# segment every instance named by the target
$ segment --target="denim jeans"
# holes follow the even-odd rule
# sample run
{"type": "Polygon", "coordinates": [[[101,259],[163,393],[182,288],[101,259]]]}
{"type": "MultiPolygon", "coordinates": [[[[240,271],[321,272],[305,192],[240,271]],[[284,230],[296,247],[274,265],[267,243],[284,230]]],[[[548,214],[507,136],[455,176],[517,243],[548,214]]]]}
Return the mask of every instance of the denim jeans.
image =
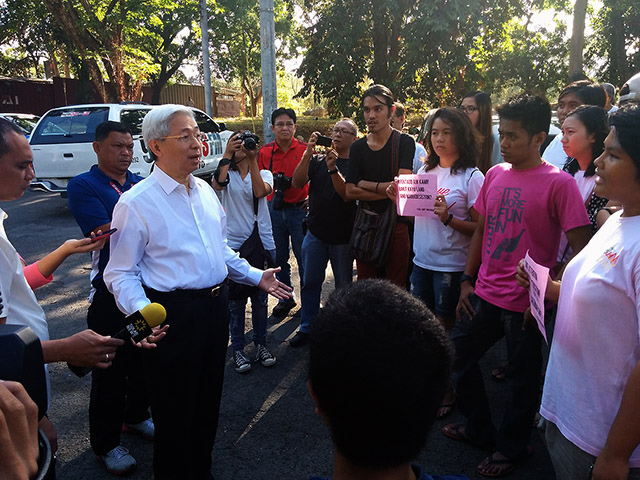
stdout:
{"type": "Polygon", "coordinates": [[[439,317],[443,319],[455,319],[456,308],[460,293],[459,278],[463,272],[442,272],[425,269],[414,264],[410,279],[412,295],[423,300],[428,307],[439,317]]]}
{"type": "Polygon", "coordinates": [[[275,264],[282,269],[276,276],[283,283],[292,287],[289,259],[289,248],[290,244],[289,240],[291,237],[291,246],[298,264],[298,269],[301,286],[304,280],[304,270],[302,256],[302,244],[304,235],[303,232],[302,223],[306,215],[306,211],[296,207],[290,207],[279,210],[274,210],[272,206],[272,202],[269,202],[269,210],[272,222],[273,235],[276,247],[275,264]]]}
{"type": "Polygon", "coordinates": [[[301,292],[301,318],[300,331],[307,334],[310,324],[319,312],[321,293],[327,264],[330,260],[335,282],[335,289],[341,288],[352,282],[353,260],[349,252],[349,244],[329,244],[320,240],[309,231],[305,235],[302,247],[302,254],[304,266],[304,280],[301,292]]]}
{"type": "Polygon", "coordinates": [[[524,456],[529,443],[533,420],[539,403],[541,363],[541,342],[542,336],[535,325],[529,325],[527,329],[522,330],[523,313],[502,309],[482,299],[474,294],[470,298],[475,314],[470,318],[462,313],[460,320],[454,323],[451,335],[455,347],[456,355],[454,363],[454,384],[456,388],[457,403],[462,414],[467,418],[466,433],[473,441],[485,443],[495,442],[497,450],[509,458],[516,459],[524,456]],[[484,382],[478,361],[502,336],[506,336],[508,357],[508,362],[505,371],[505,382],[509,391],[501,426],[496,430],[493,424],[488,400],[485,391],[484,382]]]}
{"type": "MultiPolygon", "coordinates": [[[[255,345],[265,345],[267,332],[267,314],[268,294],[261,290],[257,290],[250,296],[252,313],[252,323],[253,341],[255,345]]],[[[233,351],[243,350],[245,346],[245,310],[247,302],[247,298],[240,300],[229,300],[229,327],[231,338],[231,343],[233,351]]],[[[270,253],[273,257],[276,251],[271,249],[270,253]]]]}

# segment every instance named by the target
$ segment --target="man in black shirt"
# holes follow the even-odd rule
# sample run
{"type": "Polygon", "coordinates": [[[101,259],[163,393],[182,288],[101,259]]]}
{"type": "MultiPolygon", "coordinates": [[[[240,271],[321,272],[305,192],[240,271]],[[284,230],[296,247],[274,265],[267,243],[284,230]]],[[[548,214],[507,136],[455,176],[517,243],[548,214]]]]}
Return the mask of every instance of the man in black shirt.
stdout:
{"type": "Polygon", "coordinates": [[[290,342],[291,347],[298,347],[307,343],[309,326],[319,311],[321,292],[328,260],[331,264],[336,288],[340,288],[352,282],[353,260],[349,253],[349,242],[353,226],[355,210],[355,203],[345,201],[345,182],[341,172],[346,171],[349,160],[349,151],[358,134],[357,127],[351,119],[343,118],[332,129],[332,148],[328,148],[325,155],[313,155],[319,133],[315,131],[310,137],[307,148],[293,175],[292,185],[297,188],[302,188],[309,181],[309,202],[308,231],[302,244],[302,256],[304,264],[304,280],[301,292],[301,324],[299,330],[290,342]]]}
{"type": "MultiPolygon", "coordinates": [[[[346,197],[350,200],[356,200],[367,203],[367,208],[381,214],[390,206],[390,201],[385,192],[388,186],[394,182],[394,176],[401,174],[412,174],[415,143],[412,137],[394,130],[390,125],[391,117],[395,110],[393,95],[389,89],[382,85],[373,85],[362,94],[361,106],[368,131],[367,136],[354,142],[350,150],[348,171],[346,177],[346,197]],[[393,168],[394,140],[399,135],[395,169],[393,168]]],[[[356,258],[358,279],[371,278],[382,276],[402,287],[406,287],[410,248],[408,228],[405,223],[396,221],[384,265],[380,270],[375,264],[362,261],[356,258]]]]}

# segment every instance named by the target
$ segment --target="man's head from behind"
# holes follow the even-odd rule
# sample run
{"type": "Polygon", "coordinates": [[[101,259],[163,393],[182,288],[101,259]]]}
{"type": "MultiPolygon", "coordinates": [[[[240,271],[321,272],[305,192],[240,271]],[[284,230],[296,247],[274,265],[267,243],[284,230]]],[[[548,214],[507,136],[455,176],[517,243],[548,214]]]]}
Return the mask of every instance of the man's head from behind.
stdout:
{"type": "Polygon", "coordinates": [[[33,168],[33,156],[28,142],[21,130],[14,123],[0,118],[0,201],[8,201],[17,199],[21,197],[29,186],[35,175],[33,168]]]}
{"type": "Polygon", "coordinates": [[[406,120],[406,110],[403,104],[399,102],[395,102],[394,105],[395,108],[394,113],[391,118],[391,126],[396,129],[402,131],[406,120]]]}
{"type": "Polygon", "coordinates": [[[423,447],[448,383],[451,369],[452,347],[442,326],[422,302],[391,283],[381,280],[363,280],[334,292],[312,325],[310,336],[310,357],[309,386],[318,410],[330,429],[336,451],[353,465],[371,469],[397,467],[414,459],[423,447]]]}
{"type": "Polygon", "coordinates": [[[97,125],[95,133],[95,140],[93,144],[93,148],[98,158],[98,166],[106,175],[112,178],[116,178],[126,174],[127,170],[131,164],[134,144],[131,132],[128,127],[119,122],[107,121],[97,125]]]}

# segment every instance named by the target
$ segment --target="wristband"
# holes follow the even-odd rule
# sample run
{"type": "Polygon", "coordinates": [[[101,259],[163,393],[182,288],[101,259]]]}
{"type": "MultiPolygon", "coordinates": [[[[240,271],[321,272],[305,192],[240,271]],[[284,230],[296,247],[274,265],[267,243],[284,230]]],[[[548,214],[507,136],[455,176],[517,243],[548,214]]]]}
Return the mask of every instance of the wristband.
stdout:
{"type": "Polygon", "coordinates": [[[444,227],[445,226],[448,226],[451,222],[454,217],[453,214],[449,214],[449,216],[445,222],[443,222],[444,227]]]}
{"type": "Polygon", "coordinates": [[[331,175],[336,174],[340,171],[339,170],[337,166],[332,170],[328,170],[328,173],[331,175]]]}
{"type": "Polygon", "coordinates": [[[606,207],[601,210],[604,210],[606,211],[610,214],[608,215],[613,215],[614,213],[610,208],[606,207]]]}
{"type": "Polygon", "coordinates": [[[230,164],[231,163],[231,159],[227,158],[222,158],[219,162],[218,167],[222,167],[230,164]]]}
{"type": "Polygon", "coordinates": [[[467,274],[463,273],[460,277],[459,280],[459,284],[461,284],[466,281],[468,281],[472,283],[473,285],[473,277],[467,274]]]}
{"type": "Polygon", "coordinates": [[[378,194],[378,188],[380,184],[380,182],[377,182],[375,189],[375,193],[378,194]]]}

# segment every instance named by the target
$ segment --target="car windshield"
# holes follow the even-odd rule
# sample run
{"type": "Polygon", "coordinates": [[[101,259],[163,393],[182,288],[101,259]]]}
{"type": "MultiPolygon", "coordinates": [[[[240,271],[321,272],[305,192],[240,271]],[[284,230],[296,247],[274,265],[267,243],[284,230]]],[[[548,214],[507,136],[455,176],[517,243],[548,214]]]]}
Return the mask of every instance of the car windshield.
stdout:
{"type": "Polygon", "coordinates": [[[151,109],[129,109],[127,110],[123,110],[120,114],[120,121],[128,127],[133,135],[142,135],[142,123],[144,118],[151,109]]]}
{"type": "Polygon", "coordinates": [[[67,143],[86,142],[93,142],[95,139],[95,129],[97,125],[107,120],[109,111],[108,107],[84,107],[76,109],[68,109],[53,111],[48,113],[38,126],[31,139],[31,144],[67,143]]]}

